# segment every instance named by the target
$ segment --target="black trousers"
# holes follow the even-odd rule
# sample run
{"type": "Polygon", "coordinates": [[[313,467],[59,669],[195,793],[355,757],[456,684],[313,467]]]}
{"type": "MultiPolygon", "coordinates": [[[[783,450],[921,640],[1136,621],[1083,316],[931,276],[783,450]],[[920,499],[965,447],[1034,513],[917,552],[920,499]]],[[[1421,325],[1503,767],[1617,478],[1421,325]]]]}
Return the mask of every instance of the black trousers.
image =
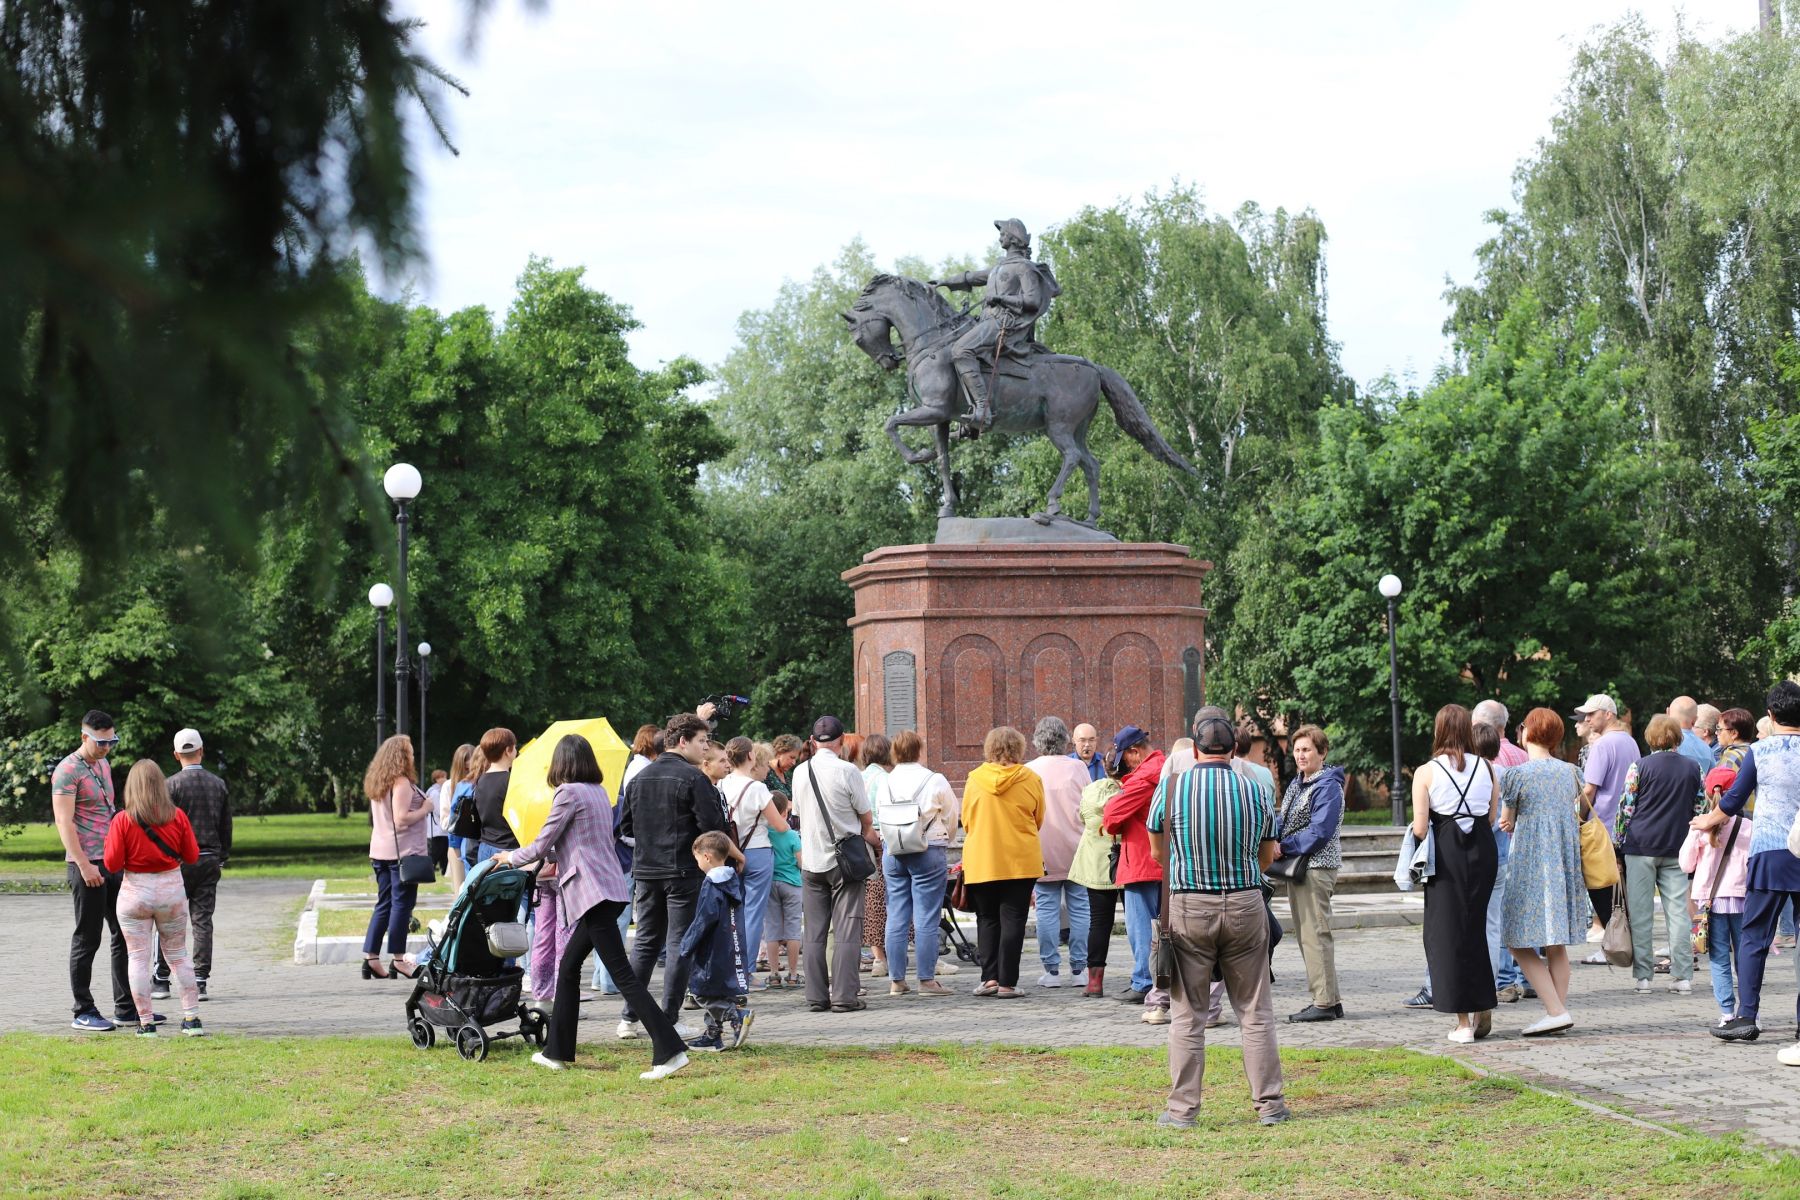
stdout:
{"type": "Polygon", "coordinates": [[[977,958],[982,982],[995,981],[1002,987],[1017,988],[1020,962],[1025,936],[1026,920],[1033,903],[1034,878],[990,881],[966,886],[977,915],[977,958]]]}
{"type": "MultiPolygon", "coordinates": [[[[188,897],[193,968],[197,980],[208,980],[211,974],[215,908],[221,873],[220,859],[213,854],[203,853],[194,864],[181,866],[185,892],[188,897]]],[[[154,977],[157,981],[167,983],[170,978],[170,970],[163,956],[159,939],[154,977]]]]}
{"type": "Polygon", "coordinates": [[[687,1048],[675,1031],[674,1023],[654,1001],[642,977],[635,973],[625,950],[617,919],[626,907],[624,901],[602,901],[588,910],[572,927],[557,973],[554,1002],[544,1054],[550,1058],[565,1062],[574,1060],[576,1031],[580,1013],[580,991],[586,975],[586,961],[589,953],[595,951],[628,1004],[640,1013],[653,1044],[653,1066],[664,1063],[687,1048]]]}
{"type": "Polygon", "coordinates": [[[1090,912],[1087,947],[1087,967],[1105,969],[1121,891],[1117,889],[1104,889],[1088,888],[1090,912]]]}
{"type": "Polygon", "coordinates": [[[91,989],[93,963],[98,951],[103,929],[110,929],[110,955],[115,1015],[119,1020],[137,1024],[137,1011],[129,987],[129,956],[115,909],[123,875],[109,872],[96,863],[104,881],[99,887],[88,887],[74,863],[68,863],[67,875],[73,896],[75,927],[71,940],[70,976],[74,1015],[97,1011],[91,989]]]}
{"type": "MultiPolygon", "coordinates": [[[[678,947],[695,913],[701,880],[698,876],[671,879],[636,879],[634,914],[636,936],[630,956],[631,971],[640,980],[649,981],[659,955],[667,949],[662,990],[662,1010],[672,1025],[678,1021],[692,964],[679,955],[678,947]]],[[[622,1015],[628,1022],[642,1019],[630,997],[626,995],[622,1015]]]]}

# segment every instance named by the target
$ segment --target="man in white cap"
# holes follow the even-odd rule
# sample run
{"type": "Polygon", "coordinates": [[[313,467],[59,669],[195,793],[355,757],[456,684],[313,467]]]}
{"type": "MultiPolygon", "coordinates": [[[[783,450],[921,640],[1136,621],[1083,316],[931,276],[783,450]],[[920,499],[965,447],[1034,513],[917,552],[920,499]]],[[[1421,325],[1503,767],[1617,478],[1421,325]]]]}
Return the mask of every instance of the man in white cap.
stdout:
{"type": "Polygon", "coordinates": [[[1608,694],[1593,694],[1576,711],[1578,722],[1585,719],[1588,734],[1592,739],[1584,771],[1584,796],[1608,829],[1613,827],[1629,767],[1642,755],[1636,740],[1619,725],[1617,705],[1608,694]]]}
{"type": "MultiPolygon", "coordinates": [[[[197,861],[181,868],[188,901],[193,942],[193,966],[200,1000],[208,1000],[208,982],[211,970],[216,896],[222,869],[229,857],[232,841],[232,821],[226,783],[203,766],[204,743],[197,729],[184,728],[175,736],[173,746],[180,768],[166,780],[171,801],[187,815],[200,851],[197,861]]],[[[151,995],[159,998],[169,995],[169,967],[159,951],[151,995]]]]}

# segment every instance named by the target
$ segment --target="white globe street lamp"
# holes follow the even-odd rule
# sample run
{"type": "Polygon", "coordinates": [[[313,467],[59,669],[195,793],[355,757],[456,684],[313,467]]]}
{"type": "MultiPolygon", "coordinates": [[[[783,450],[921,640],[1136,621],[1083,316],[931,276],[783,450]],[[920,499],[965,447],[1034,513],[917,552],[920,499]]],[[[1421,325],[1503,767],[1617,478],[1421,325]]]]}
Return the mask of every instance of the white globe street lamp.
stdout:
{"type": "Polygon", "coordinates": [[[409,692],[410,658],[407,648],[407,619],[408,607],[407,574],[409,517],[407,505],[421,493],[422,477],[417,468],[407,463],[396,463],[386,470],[383,482],[385,491],[396,504],[399,560],[396,617],[396,649],[395,672],[396,704],[396,732],[406,732],[409,728],[409,692]]]}
{"type": "Polygon", "coordinates": [[[1396,826],[1405,823],[1405,817],[1401,784],[1402,772],[1400,720],[1400,704],[1398,688],[1396,631],[1397,625],[1397,600],[1402,591],[1402,582],[1397,575],[1391,573],[1382,575],[1377,585],[1379,593],[1387,599],[1390,670],[1390,695],[1392,738],[1392,770],[1390,788],[1392,818],[1396,826]]]}
{"type": "Polygon", "coordinates": [[[393,589],[385,583],[378,583],[369,589],[368,598],[377,615],[375,652],[376,722],[376,745],[377,751],[385,738],[386,706],[383,673],[383,657],[385,648],[387,608],[393,604],[395,598],[393,589]]]}

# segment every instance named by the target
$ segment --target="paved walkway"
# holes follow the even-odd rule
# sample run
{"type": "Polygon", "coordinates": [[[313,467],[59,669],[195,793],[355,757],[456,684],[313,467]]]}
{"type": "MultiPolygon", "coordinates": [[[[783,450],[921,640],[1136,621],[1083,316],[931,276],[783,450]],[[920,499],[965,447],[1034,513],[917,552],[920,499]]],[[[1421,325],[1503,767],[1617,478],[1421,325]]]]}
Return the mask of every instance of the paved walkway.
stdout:
{"type": "MultiPolygon", "coordinates": [[[[1791,954],[1773,962],[1763,1007],[1774,1028],[1754,1045],[1723,1045],[1705,1034],[1715,1008],[1703,973],[1691,997],[1633,994],[1628,971],[1577,966],[1571,1007],[1580,1024],[1564,1038],[1524,1040],[1517,1031],[1542,1011],[1533,1001],[1500,1007],[1494,1037],[1470,1047],[1450,1047],[1443,1039],[1447,1018],[1398,1007],[1421,981],[1423,958],[1417,929],[1396,927],[1347,931],[1338,938],[1338,961],[1348,1020],[1317,1026],[1280,1026],[1284,1047],[1404,1047],[1456,1056],[1469,1063],[1659,1121],[1710,1132],[1739,1131],[1784,1147],[1800,1146],[1800,1071],[1779,1066],[1773,1052],[1791,1039],[1796,984],[1791,954]]],[[[404,1036],[400,1011],[405,981],[363,982],[353,966],[295,966],[290,960],[293,923],[307,886],[300,881],[248,880],[223,885],[211,999],[202,1009],[209,1030],[222,1034],[326,1036],[357,1034],[404,1036]]],[[[944,980],[963,994],[948,999],[888,998],[882,980],[870,986],[870,1008],[859,1014],[810,1014],[797,994],[759,993],[755,1040],[816,1045],[873,1045],[941,1040],[1051,1045],[1161,1045],[1167,1031],[1142,1024],[1137,1008],[1028,986],[1029,998],[1005,1003],[971,998],[972,967],[944,980]]],[[[67,896],[0,896],[0,961],[54,964],[54,969],[14,971],[0,998],[0,1032],[68,1033],[68,997],[62,969],[72,917],[67,896]]],[[[1277,1014],[1298,1010],[1307,1000],[1296,942],[1289,938],[1275,955],[1277,1014]]],[[[584,1005],[584,1038],[610,1038],[617,1010],[610,1002],[584,1005]]],[[[95,995],[108,995],[105,952],[97,964],[95,995]]],[[[1034,941],[1027,941],[1026,984],[1039,974],[1034,941]]],[[[1236,1044],[1238,1031],[1229,1025],[1212,1034],[1217,1044],[1236,1044]]],[[[1239,1090],[1243,1080],[1226,1075],[1215,1086],[1239,1090]]],[[[510,1042],[495,1047],[497,1056],[522,1052],[510,1042]]],[[[1113,958],[1122,962],[1123,939],[1114,939],[1113,958]]]]}

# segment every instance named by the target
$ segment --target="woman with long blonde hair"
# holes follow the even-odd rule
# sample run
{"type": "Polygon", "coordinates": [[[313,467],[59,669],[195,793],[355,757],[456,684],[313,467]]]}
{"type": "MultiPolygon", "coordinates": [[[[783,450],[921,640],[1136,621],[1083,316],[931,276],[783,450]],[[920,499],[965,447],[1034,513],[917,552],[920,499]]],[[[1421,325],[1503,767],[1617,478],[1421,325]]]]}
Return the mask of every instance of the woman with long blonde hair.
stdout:
{"type": "Polygon", "coordinates": [[[365,935],[363,979],[390,978],[395,974],[410,978],[418,972],[406,955],[406,940],[417,893],[417,884],[401,882],[398,860],[409,855],[425,855],[428,849],[426,819],[431,806],[417,785],[412,742],[407,735],[394,735],[381,744],[365,773],[363,790],[370,803],[371,821],[370,857],[378,888],[378,898],[365,935]],[[385,929],[391,958],[387,969],[380,967],[380,947],[385,929]]]}
{"type": "Polygon", "coordinates": [[[124,872],[116,910],[128,950],[130,988],[139,1019],[139,1037],[157,1036],[150,990],[154,955],[152,931],[160,938],[163,952],[184,1007],[181,1032],[187,1036],[204,1036],[198,1013],[199,996],[189,944],[189,910],[180,866],[197,862],[200,850],[187,816],[171,802],[161,768],[151,759],[138,760],[126,781],[124,810],[113,819],[106,837],[103,858],[108,872],[124,872]]]}
{"type": "Polygon", "coordinates": [[[460,891],[466,874],[468,860],[477,850],[477,842],[458,836],[455,831],[464,805],[470,803],[475,781],[485,769],[485,759],[476,745],[464,743],[455,750],[444,794],[448,799],[441,822],[450,833],[449,875],[452,885],[460,891]]]}

